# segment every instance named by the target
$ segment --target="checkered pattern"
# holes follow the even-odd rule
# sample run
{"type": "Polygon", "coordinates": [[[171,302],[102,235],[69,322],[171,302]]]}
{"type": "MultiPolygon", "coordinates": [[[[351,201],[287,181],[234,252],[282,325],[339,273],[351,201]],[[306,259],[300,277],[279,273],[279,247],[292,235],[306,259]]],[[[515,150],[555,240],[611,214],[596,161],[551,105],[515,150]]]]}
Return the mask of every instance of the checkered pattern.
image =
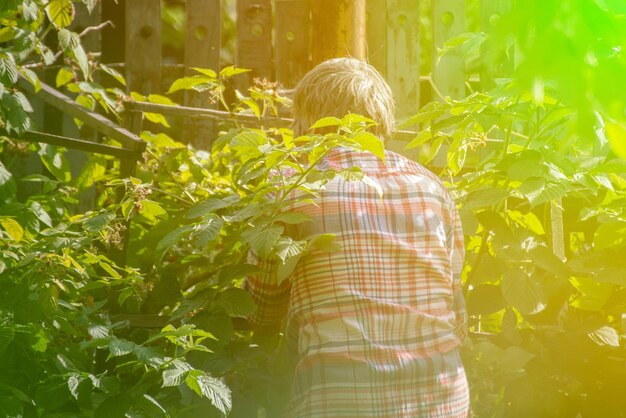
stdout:
{"type": "Polygon", "coordinates": [[[247,278],[246,285],[258,306],[256,322],[261,325],[276,323],[286,317],[288,346],[296,361],[292,398],[285,415],[294,417],[466,417],[469,409],[469,397],[466,377],[458,353],[460,342],[466,335],[466,315],[460,280],[464,251],[462,231],[455,204],[438,178],[418,164],[392,152],[386,151],[384,163],[370,153],[358,153],[338,147],[321,164],[321,168],[337,170],[357,166],[383,190],[382,198],[375,187],[362,181],[347,181],[338,176],[329,183],[314,204],[293,198],[290,210],[308,214],[314,221],[298,225],[293,234],[301,239],[317,234],[332,233],[341,248],[334,252],[313,251],[300,261],[292,276],[280,285],[273,280],[270,266],[264,265],[268,272],[247,278]]]}

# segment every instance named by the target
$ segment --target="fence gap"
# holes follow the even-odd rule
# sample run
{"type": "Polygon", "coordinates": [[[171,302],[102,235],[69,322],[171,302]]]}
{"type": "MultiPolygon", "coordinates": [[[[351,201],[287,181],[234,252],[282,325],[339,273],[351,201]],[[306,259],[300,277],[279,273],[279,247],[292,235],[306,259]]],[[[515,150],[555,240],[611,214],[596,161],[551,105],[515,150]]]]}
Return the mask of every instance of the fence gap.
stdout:
{"type": "MultiPolygon", "coordinates": [[[[220,67],[221,13],[220,0],[186,0],[186,28],[184,52],[184,63],[186,75],[196,74],[191,67],[208,68],[219,73],[220,67]]],[[[202,120],[194,118],[186,118],[183,122],[183,142],[193,144],[196,148],[205,149],[209,147],[215,135],[216,126],[213,121],[202,120]]],[[[204,108],[210,107],[208,92],[196,92],[192,90],[185,90],[184,101],[185,106],[204,108]]]]}
{"type": "Polygon", "coordinates": [[[310,67],[310,57],[311,0],[275,0],[275,56],[276,80],[289,89],[294,87],[310,67]]]}

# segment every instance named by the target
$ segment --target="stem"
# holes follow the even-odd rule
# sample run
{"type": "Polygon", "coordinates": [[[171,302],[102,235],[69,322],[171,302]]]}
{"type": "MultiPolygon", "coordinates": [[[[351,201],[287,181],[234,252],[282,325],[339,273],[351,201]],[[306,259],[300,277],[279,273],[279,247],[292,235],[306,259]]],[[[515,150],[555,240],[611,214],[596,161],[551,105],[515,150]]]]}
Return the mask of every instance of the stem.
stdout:
{"type": "Polygon", "coordinates": [[[189,199],[192,203],[196,203],[196,200],[191,193],[187,190],[185,188],[166,167],[164,167],[162,163],[159,159],[151,150],[147,149],[146,150],[147,154],[151,156],[157,163],[168,175],[173,181],[183,192],[189,199]]]}
{"type": "Polygon", "coordinates": [[[325,152],[321,154],[319,158],[312,163],[299,177],[295,183],[290,186],[280,198],[279,203],[282,203],[287,196],[297,187],[301,184],[300,183],[315,167],[333,148],[328,148],[325,152]]]}
{"type": "Polygon", "coordinates": [[[502,159],[507,155],[510,142],[511,138],[512,128],[513,121],[511,120],[510,119],[507,129],[504,146],[502,154],[502,159]]]}
{"type": "Polygon", "coordinates": [[[195,202],[189,201],[179,196],[153,186],[150,186],[150,189],[154,191],[158,192],[173,198],[190,206],[195,202]]]}
{"type": "Polygon", "coordinates": [[[447,100],[442,94],[434,82],[433,78],[432,77],[432,73],[430,73],[427,77],[430,85],[433,91],[442,101],[447,102],[447,100]]]}

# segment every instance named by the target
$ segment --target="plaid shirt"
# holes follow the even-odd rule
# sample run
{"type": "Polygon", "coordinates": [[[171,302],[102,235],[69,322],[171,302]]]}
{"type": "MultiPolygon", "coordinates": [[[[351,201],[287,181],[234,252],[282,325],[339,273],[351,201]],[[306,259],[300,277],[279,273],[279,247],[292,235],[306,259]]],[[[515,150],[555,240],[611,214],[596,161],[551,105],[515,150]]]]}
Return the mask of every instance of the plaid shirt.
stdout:
{"type": "Polygon", "coordinates": [[[464,254],[463,235],[455,204],[440,180],[422,166],[390,151],[385,153],[385,163],[370,153],[358,153],[341,147],[332,151],[320,165],[320,169],[341,169],[358,166],[371,181],[348,181],[338,176],[327,184],[315,204],[294,197],[290,210],[310,215],[313,221],[299,224],[294,233],[299,240],[318,234],[334,233],[338,249],[331,252],[314,250],[301,259],[290,278],[279,285],[266,264],[266,273],[248,277],[245,284],[258,306],[256,324],[267,325],[279,322],[286,316],[288,344],[296,359],[292,398],[286,415],[293,417],[454,417],[468,415],[469,401],[467,383],[457,348],[466,336],[466,314],[460,279],[464,254]]]}

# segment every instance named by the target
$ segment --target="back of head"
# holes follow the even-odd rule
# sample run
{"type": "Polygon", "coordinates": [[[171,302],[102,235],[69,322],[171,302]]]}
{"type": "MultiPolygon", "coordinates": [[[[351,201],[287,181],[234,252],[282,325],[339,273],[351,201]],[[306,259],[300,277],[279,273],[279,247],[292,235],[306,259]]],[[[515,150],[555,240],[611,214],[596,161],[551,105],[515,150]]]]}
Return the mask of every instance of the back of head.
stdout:
{"type": "Polygon", "coordinates": [[[378,124],[372,130],[383,140],[390,138],[394,124],[394,104],[393,97],[390,87],[379,73],[370,65],[362,61],[352,58],[336,58],[324,62],[316,66],[304,76],[295,89],[293,109],[294,113],[294,133],[301,136],[316,121],[324,117],[334,116],[340,118],[349,113],[359,114],[370,118],[378,124]]]}

